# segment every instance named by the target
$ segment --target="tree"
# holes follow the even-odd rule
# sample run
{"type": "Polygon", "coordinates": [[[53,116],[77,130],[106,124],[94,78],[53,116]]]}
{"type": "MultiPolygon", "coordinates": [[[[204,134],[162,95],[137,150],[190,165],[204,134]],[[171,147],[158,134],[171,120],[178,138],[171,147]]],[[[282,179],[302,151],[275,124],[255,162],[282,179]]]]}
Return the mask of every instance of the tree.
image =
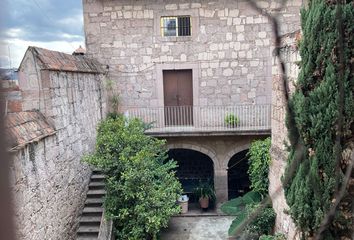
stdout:
{"type": "Polygon", "coordinates": [[[103,171],[106,176],[106,195],[104,205],[106,211],[107,217],[114,220],[114,225],[117,239],[139,240],[142,239],[156,239],[159,232],[162,227],[166,227],[171,216],[180,212],[180,208],[176,205],[176,201],[181,192],[181,186],[175,175],[174,170],[177,166],[175,161],[167,161],[167,151],[165,147],[165,141],[150,137],[144,134],[145,124],[137,119],[129,120],[123,117],[117,117],[113,114],[99,125],[97,139],[95,154],[86,157],[86,161],[103,171]]]}
{"type": "MultiPolygon", "coordinates": [[[[296,127],[288,122],[290,144],[289,167],[293,163],[296,149],[295,143],[299,142],[304,145],[306,150],[301,153],[302,160],[296,167],[295,174],[285,186],[285,191],[287,202],[290,207],[290,213],[296,225],[300,228],[303,238],[312,237],[318,230],[332,204],[335,190],[344,177],[341,167],[340,157],[343,150],[348,143],[353,141],[352,136],[354,112],[353,90],[354,86],[352,66],[353,56],[354,9],[352,0],[342,4],[336,1],[311,0],[307,9],[303,9],[301,13],[301,19],[303,35],[300,45],[300,53],[302,60],[300,64],[301,69],[296,86],[295,92],[290,100],[289,105],[295,116],[296,127]]],[[[352,217],[348,217],[348,212],[343,208],[336,215],[323,235],[326,239],[336,239],[340,236],[348,236],[352,226],[352,217]]],[[[288,167],[285,176],[293,170],[288,167]]]]}

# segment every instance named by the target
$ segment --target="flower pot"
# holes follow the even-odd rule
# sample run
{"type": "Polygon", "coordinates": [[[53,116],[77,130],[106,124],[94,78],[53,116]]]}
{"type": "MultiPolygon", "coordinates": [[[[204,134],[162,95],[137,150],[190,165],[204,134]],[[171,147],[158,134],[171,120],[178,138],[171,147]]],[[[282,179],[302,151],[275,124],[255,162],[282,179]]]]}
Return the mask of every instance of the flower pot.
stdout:
{"type": "Polygon", "coordinates": [[[205,198],[201,197],[199,200],[200,207],[203,209],[207,209],[209,206],[209,198],[205,198]]]}
{"type": "Polygon", "coordinates": [[[188,212],[188,204],[189,198],[185,195],[181,196],[178,200],[178,204],[181,208],[181,214],[184,214],[188,212]]]}

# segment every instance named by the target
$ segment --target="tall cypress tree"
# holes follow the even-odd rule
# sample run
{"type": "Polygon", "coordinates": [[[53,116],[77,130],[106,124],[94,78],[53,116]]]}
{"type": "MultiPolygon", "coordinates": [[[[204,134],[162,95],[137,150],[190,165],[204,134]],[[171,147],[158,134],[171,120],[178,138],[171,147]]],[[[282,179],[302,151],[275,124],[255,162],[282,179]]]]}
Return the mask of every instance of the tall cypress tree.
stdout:
{"type": "MultiPolygon", "coordinates": [[[[303,35],[300,43],[301,69],[296,85],[296,89],[290,100],[289,105],[294,114],[297,130],[288,120],[289,138],[291,143],[287,169],[285,173],[286,179],[292,171],[290,167],[295,159],[295,142],[300,142],[306,150],[300,154],[302,158],[289,182],[284,186],[287,202],[290,208],[290,213],[295,223],[302,233],[303,238],[312,237],[318,230],[322,221],[333,203],[335,187],[343,181],[343,171],[345,167],[338,166],[337,156],[349,142],[353,141],[354,104],[353,99],[354,86],[353,65],[354,2],[350,1],[322,0],[310,0],[308,7],[301,12],[301,22],[303,35]],[[342,83],[342,91],[339,83],[342,83]]],[[[336,239],[340,236],[349,236],[354,220],[347,217],[345,207],[339,210],[323,235],[324,239],[336,239]]]]}

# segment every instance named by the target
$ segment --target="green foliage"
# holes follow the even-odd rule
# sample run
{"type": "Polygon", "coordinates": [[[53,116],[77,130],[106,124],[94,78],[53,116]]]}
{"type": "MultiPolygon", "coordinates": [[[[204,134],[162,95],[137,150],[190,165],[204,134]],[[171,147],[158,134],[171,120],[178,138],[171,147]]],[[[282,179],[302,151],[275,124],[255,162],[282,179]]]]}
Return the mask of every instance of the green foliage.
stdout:
{"type": "Polygon", "coordinates": [[[237,216],[238,215],[243,211],[245,210],[246,205],[250,205],[251,204],[253,205],[260,202],[262,199],[261,195],[259,193],[252,191],[248,192],[244,196],[236,198],[226,202],[225,203],[221,205],[221,211],[225,213],[225,214],[237,216]]]}
{"type": "Polygon", "coordinates": [[[216,199],[215,192],[214,188],[212,184],[208,182],[202,182],[200,181],[198,185],[193,189],[193,193],[194,195],[197,199],[202,198],[208,198],[213,201],[214,200],[216,199]]]}
{"type": "MultiPolygon", "coordinates": [[[[294,113],[296,125],[288,120],[289,138],[292,145],[290,149],[289,164],[294,161],[295,143],[301,141],[307,150],[302,153],[303,158],[296,170],[295,175],[290,177],[290,181],[285,187],[285,193],[287,202],[290,207],[290,213],[295,223],[301,230],[304,237],[312,237],[318,229],[325,215],[331,207],[336,182],[341,180],[343,175],[336,166],[336,154],[342,150],[336,148],[335,141],[338,131],[339,102],[340,98],[338,88],[338,81],[344,84],[344,114],[343,135],[341,141],[342,148],[346,142],[351,141],[352,134],[351,130],[354,120],[354,102],[353,95],[354,89],[353,72],[350,71],[353,52],[354,13],[353,2],[349,1],[342,5],[342,22],[344,49],[338,49],[337,45],[340,35],[337,29],[336,13],[339,4],[335,1],[311,0],[308,9],[303,9],[301,14],[303,37],[300,44],[301,68],[295,92],[290,101],[290,107],[294,113]],[[339,61],[339,52],[344,54],[344,74],[343,79],[339,79],[340,66],[339,61]]],[[[335,218],[324,235],[326,239],[336,238],[350,227],[352,221],[347,221],[347,225],[335,223],[335,218]]],[[[287,178],[293,169],[287,168],[285,173],[287,178]]]]}
{"type": "MultiPolygon", "coordinates": [[[[270,234],[272,231],[275,221],[276,216],[275,212],[271,206],[268,206],[263,209],[257,216],[248,226],[248,230],[251,232],[257,233],[258,235],[259,236],[263,234],[270,234]]],[[[249,215],[255,211],[256,211],[259,206],[259,204],[251,205],[247,205],[246,209],[249,215]]]]}
{"type": "Polygon", "coordinates": [[[269,165],[271,160],[269,151],[271,144],[271,138],[266,138],[268,139],[255,141],[252,143],[248,153],[249,161],[249,168],[248,173],[250,178],[251,184],[251,188],[255,191],[259,192],[263,196],[267,195],[268,191],[269,182],[268,175],[269,169],[269,165]]]}
{"type": "Polygon", "coordinates": [[[275,235],[264,235],[260,236],[259,240],[286,240],[286,237],[282,234],[277,234],[275,235]]]}
{"type": "MultiPolygon", "coordinates": [[[[252,142],[248,155],[249,159],[249,168],[248,173],[250,177],[252,191],[248,192],[244,196],[233,199],[225,203],[221,207],[221,209],[224,213],[236,216],[229,229],[229,235],[233,235],[242,222],[244,222],[252,213],[252,212],[258,208],[261,201],[267,195],[269,183],[268,176],[270,160],[270,154],[269,152],[271,144],[271,138],[252,142]]],[[[273,227],[275,220],[275,213],[271,206],[268,206],[260,211],[256,218],[248,225],[244,234],[249,235],[255,234],[259,236],[262,234],[269,234],[273,227]]]]}
{"type": "Polygon", "coordinates": [[[181,193],[181,186],[175,175],[176,162],[172,161],[166,162],[167,157],[167,153],[164,146],[166,142],[144,135],[146,125],[137,119],[128,120],[121,116],[117,115],[114,115],[101,123],[98,128],[96,150],[94,154],[86,157],[85,161],[104,171],[106,178],[106,196],[104,204],[105,206],[107,217],[114,220],[114,226],[116,231],[117,239],[123,239],[134,240],[150,238],[156,239],[158,233],[162,227],[166,227],[171,216],[178,213],[180,209],[176,204],[176,200],[181,193]]]}
{"type": "MultiPolygon", "coordinates": [[[[234,235],[237,229],[240,225],[243,222],[258,208],[260,203],[262,199],[261,195],[256,192],[252,191],[245,194],[244,196],[233,199],[225,203],[221,206],[221,210],[226,214],[236,216],[232,223],[229,229],[229,235],[234,235]]],[[[275,213],[271,206],[267,206],[267,207],[260,211],[256,218],[247,226],[246,231],[251,233],[255,233],[259,236],[262,234],[269,234],[271,231],[275,221],[275,213]]]]}
{"type": "Polygon", "coordinates": [[[235,127],[239,124],[239,120],[237,116],[236,115],[232,113],[228,113],[228,115],[227,113],[224,119],[224,121],[226,125],[231,127],[235,127]]]}

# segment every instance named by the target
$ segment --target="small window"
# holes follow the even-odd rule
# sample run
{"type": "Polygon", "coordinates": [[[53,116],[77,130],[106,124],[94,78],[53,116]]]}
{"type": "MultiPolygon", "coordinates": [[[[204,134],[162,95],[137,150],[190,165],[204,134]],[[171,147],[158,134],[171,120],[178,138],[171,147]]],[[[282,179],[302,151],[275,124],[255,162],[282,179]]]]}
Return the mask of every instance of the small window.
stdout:
{"type": "Polygon", "coordinates": [[[161,17],[161,32],[162,36],[191,36],[191,21],[190,16],[180,16],[176,17],[172,16],[170,17],[161,17]]]}

